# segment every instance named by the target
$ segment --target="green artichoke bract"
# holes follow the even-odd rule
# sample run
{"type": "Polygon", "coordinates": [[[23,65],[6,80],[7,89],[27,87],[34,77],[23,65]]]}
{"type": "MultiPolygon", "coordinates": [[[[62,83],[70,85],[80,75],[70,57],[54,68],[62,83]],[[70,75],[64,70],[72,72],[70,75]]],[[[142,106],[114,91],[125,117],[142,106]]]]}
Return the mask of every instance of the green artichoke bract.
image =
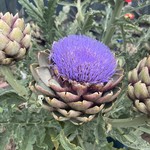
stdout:
{"type": "Polygon", "coordinates": [[[31,37],[30,34],[30,26],[29,24],[25,25],[24,20],[23,18],[19,18],[18,14],[17,14],[14,16],[8,12],[3,15],[4,14],[0,13],[0,64],[9,64],[14,60],[22,59],[25,54],[30,46],[31,37]]]}
{"type": "Polygon", "coordinates": [[[53,43],[52,49],[52,53],[46,52],[39,52],[38,57],[38,64],[32,64],[30,68],[33,76],[35,80],[30,86],[31,89],[39,95],[44,95],[45,97],[43,101],[44,107],[52,111],[52,114],[55,119],[60,121],[69,120],[76,124],[82,124],[80,123],[91,121],[95,116],[98,113],[103,109],[103,112],[111,108],[112,103],[119,94],[121,90],[117,85],[123,77],[123,69],[116,69],[116,59],[110,51],[108,47],[98,41],[82,35],[71,35],[53,43]]]}
{"type": "Polygon", "coordinates": [[[137,67],[128,73],[128,80],[130,84],[128,86],[128,95],[131,100],[132,98],[135,107],[134,108],[139,111],[144,113],[150,115],[150,56],[144,58],[138,63],[137,67]]]}

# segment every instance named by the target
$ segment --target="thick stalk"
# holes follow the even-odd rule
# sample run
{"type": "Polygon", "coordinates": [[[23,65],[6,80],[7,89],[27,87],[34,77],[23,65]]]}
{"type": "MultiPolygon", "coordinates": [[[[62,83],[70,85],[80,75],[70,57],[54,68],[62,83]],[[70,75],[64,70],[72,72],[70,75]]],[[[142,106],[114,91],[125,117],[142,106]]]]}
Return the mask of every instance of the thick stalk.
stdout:
{"type": "Polygon", "coordinates": [[[122,8],[123,8],[124,2],[123,0],[117,0],[116,4],[115,2],[114,12],[113,10],[112,15],[109,22],[108,23],[107,28],[103,41],[106,45],[108,45],[114,33],[115,29],[115,25],[114,25],[116,18],[118,18],[120,16],[122,8]]]}
{"type": "Polygon", "coordinates": [[[122,128],[135,127],[143,125],[150,123],[150,118],[148,116],[144,115],[134,118],[120,119],[112,119],[105,117],[104,116],[104,120],[107,124],[108,123],[112,125],[112,127],[118,128],[122,128]]]}
{"type": "Polygon", "coordinates": [[[19,81],[15,79],[15,76],[14,78],[13,74],[10,69],[9,66],[5,66],[1,65],[0,67],[0,71],[1,73],[5,78],[5,79],[9,84],[16,92],[18,95],[26,99],[27,99],[28,95],[28,92],[26,88],[22,85],[21,85],[19,81]]]}

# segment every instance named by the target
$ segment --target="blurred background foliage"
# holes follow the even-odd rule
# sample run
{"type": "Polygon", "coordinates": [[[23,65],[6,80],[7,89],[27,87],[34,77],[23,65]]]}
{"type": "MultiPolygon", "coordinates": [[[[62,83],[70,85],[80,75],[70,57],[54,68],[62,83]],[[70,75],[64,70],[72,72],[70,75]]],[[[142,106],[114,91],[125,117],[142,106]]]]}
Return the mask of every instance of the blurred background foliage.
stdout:
{"type": "Polygon", "coordinates": [[[18,12],[20,16],[25,18],[26,22],[30,22],[33,32],[32,48],[30,50],[26,59],[20,62],[12,69],[17,79],[28,89],[29,82],[32,80],[31,74],[29,70],[29,65],[36,61],[36,53],[47,48],[50,49],[53,42],[69,34],[84,34],[102,41],[107,44],[116,55],[119,65],[125,69],[125,77],[122,86],[122,93],[115,103],[111,111],[105,114],[99,114],[98,118],[81,126],[76,126],[69,122],[56,122],[47,111],[42,109],[41,102],[34,94],[28,91],[29,94],[27,99],[18,96],[14,90],[10,88],[0,90],[0,150],[72,150],[114,150],[118,149],[110,137],[121,142],[120,149],[135,150],[150,150],[150,141],[143,138],[145,134],[150,134],[150,123],[144,123],[144,117],[139,113],[133,111],[131,101],[126,97],[127,76],[127,72],[135,67],[140,59],[148,55],[150,50],[150,4],[149,0],[133,0],[132,6],[125,4],[119,16],[113,20],[113,29],[111,35],[108,31],[111,22],[110,18],[114,15],[114,8],[118,9],[117,4],[117,0],[82,0],[80,4],[76,2],[78,1],[68,0],[1,0],[0,5],[0,11],[4,13],[8,11],[14,14],[18,12]],[[133,13],[136,19],[130,20],[130,18],[125,19],[124,16],[127,13],[133,13]],[[134,119],[136,117],[143,118],[139,124],[135,124],[134,119]],[[133,124],[128,124],[129,120],[133,120],[133,124]],[[128,120],[121,120],[125,118],[128,120]],[[108,34],[111,38],[107,37],[108,34]]]}

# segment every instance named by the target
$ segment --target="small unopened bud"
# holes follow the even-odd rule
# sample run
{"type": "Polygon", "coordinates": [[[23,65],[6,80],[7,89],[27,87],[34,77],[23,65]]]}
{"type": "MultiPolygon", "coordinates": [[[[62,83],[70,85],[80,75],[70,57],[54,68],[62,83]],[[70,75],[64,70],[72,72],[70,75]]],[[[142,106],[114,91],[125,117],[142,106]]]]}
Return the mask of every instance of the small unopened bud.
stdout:
{"type": "Polygon", "coordinates": [[[129,13],[128,13],[124,15],[125,20],[126,19],[130,18],[129,19],[133,20],[135,16],[133,15],[135,14],[129,13]]]}
{"type": "Polygon", "coordinates": [[[109,133],[112,129],[112,125],[108,123],[107,126],[107,127],[106,130],[107,128],[106,132],[109,133]]]}
{"type": "Polygon", "coordinates": [[[11,32],[9,36],[10,39],[13,40],[17,41],[19,43],[23,37],[23,34],[19,28],[14,28],[11,32]]]}
{"type": "Polygon", "coordinates": [[[124,57],[121,57],[117,58],[117,64],[121,67],[123,67],[125,65],[125,61],[124,57]]]}

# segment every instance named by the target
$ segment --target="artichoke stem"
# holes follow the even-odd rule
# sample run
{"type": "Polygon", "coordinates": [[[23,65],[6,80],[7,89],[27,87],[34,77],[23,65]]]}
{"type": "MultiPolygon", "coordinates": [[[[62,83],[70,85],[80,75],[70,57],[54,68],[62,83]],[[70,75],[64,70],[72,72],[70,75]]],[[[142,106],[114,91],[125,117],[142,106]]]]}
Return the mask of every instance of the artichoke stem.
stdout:
{"type": "Polygon", "coordinates": [[[147,124],[149,122],[150,124],[150,117],[149,117],[145,115],[141,115],[141,116],[134,118],[119,119],[109,119],[111,118],[104,117],[104,121],[107,123],[112,125],[112,127],[117,128],[125,128],[132,127],[136,127],[147,124]]]}
{"type": "Polygon", "coordinates": [[[26,88],[22,85],[21,84],[18,80],[16,80],[14,76],[13,75],[13,74],[10,69],[9,66],[5,66],[1,65],[0,68],[0,72],[5,78],[5,79],[9,84],[15,91],[17,94],[27,100],[28,94],[28,92],[26,88]]]}
{"type": "Polygon", "coordinates": [[[114,33],[115,29],[115,25],[116,17],[117,19],[120,15],[124,4],[124,1],[122,0],[117,0],[115,5],[114,8],[114,12],[113,10],[112,15],[110,21],[108,23],[106,33],[105,33],[103,42],[107,45],[109,44],[114,33]]]}

